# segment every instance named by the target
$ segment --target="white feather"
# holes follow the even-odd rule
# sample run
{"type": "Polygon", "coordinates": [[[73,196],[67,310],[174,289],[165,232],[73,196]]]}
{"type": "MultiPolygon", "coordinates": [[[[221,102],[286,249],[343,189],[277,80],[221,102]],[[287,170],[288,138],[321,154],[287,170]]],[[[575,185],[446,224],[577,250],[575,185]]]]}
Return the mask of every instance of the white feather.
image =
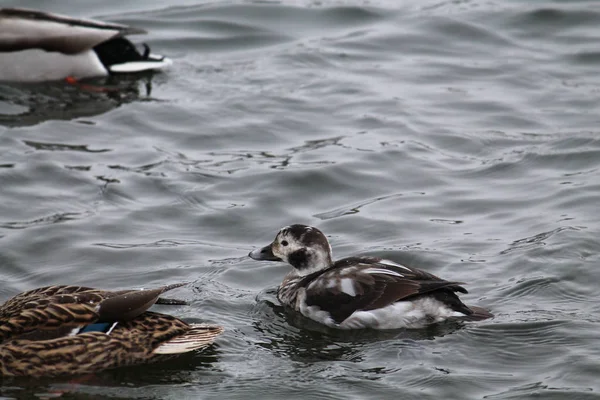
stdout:
{"type": "Polygon", "coordinates": [[[172,65],[172,61],[165,57],[164,59],[126,62],[126,63],[110,65],[111,72],[120,73],[129,73],[145,71],[150,70],[157,70],[165,68],[172,65]]]}
{"type": "Polygon", "coordinates": [[[58,80],[63,79],[68,76],[72,76],[76,78],[83,78],[97,76],[105,76],[109,73],[98,58],[96,54],[92,49],[78,54],[70,55],[57,52],[48,52],[38,49],[23,50],[25,51],[0,53],[0,81],[9,81],[36,82],[50,80],[58,80]]]}
{"type": "Polygon", "coordinates": [[[405,276],[395,271],[378,268],[369,268],[363,270],[364,273],[373,274],[379,274],[395,276],[399,277],[403,277],[405,276]]]}
{"type": "Polygon", "coordinates": [[[353,297],[356,296],[356,293],[353,280],[350,278],[344,278],[340,280],[341,286],[341,291],[353,297]]]}
{"type": "Polygon", "coordinates": [[[113,323],[113,324],[106,333],[108,335],[110,335],[113,330],[118,324],[118,322],[117,322],[113,323]]]}
{"type": "Polygon", "coordinates": [[[72,329],[67,335],[68,336],[74,336],[78,334],[82,327],[83,326],[79,326],[77,327],[72,329]]]}
{"type": "Polygon", "coordinates": [[[378,262],[381,264],[392,266],[404,269],[410,272],[411,272],[410,268],[407,267],[392,261],[387,259],[383,259],[378,262]]]}

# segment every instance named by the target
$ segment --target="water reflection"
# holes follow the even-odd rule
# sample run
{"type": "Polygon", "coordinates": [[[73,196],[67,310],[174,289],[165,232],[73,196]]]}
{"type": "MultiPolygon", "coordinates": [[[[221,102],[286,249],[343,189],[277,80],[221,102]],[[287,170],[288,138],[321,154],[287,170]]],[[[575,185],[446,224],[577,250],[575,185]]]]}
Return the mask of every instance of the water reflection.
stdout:
{"type": "Polygon", "coordinates": [[[213,343],[211,346],[197,353],[185,353],[167,360],[152,364],[147,364],[136,367],[124,368],[120,368],[104,371],[99,375],[105,384],[110,386],[121,385],[129,386],[133,383],[135,386],[153,384],[183,384],[189,382],[191,373],[194,377],[195,382],[203,375],[194,372],[207,372],[209,378],[212,372],[216,373],[223,372],[216,365],[219,361],[221,354],[219,343],[213,343]]]}
{"type": "Polygon", "coordinates": [[[344,216],[358,213],[361,208],[374,204],[381,201],[401,197],[403,196],[402,192],[389,195],[381,196],[358,202],[349,205],[345,205],[337,208],[333,210],[321,213],[315,214],[313,216],[322,220],[326,220],[344,216]]]}
{"type": "Polygon", "coordinates": [[[230,174],[250,169],[253,163],[259,166],[266,166],[271,169],[282,170],[292,167],[301,168],[308,168],[316,166],[336,164],[335,162],[322,160],[316,161],[309,161],[303,160],[297,161],[293,160],[303,153],[314,151],[333,146],[347,148],[352,148],[342,143],[344,136],[322,139],[316,140],[307,140],[302,145],[289,148],[284,151],[276,153],[267,151],[253,151],[249,150],[217,152],[208,152],[212,159],[199,160],[195,163],[200,168],[205,168],[217,172],[226,172],[230,174]]]}
{"type": "Polygon", "coordinates": [[[539,246],[543,246],[547,243],[544,242],[551,237],[557,234],[567,230],[579,230],[580,228],[568,226],[562,226],[547,232],[543,232],[532,236],[516,240],[511,243],[508,248],[500,252],[500,254],[507,254],[514,251],[519,250],[525,250],[539,246]]]}
{"type": "Polygon", "coordinates": [[[118,391],[129,388],[141,388],[148,385],[175,384],[188,384],[193,379],[196,384],[202,383],[201,377],[205,377],[206,383],[213,382],[216,376],[223,372],[216,366],[220,357],[219,344],[213,344],[201,352],[197,353],[186,353],[158,362],[151,364],[113,369],[93,374],[46,378],[38,378],[34,380],[26,378],[3,378],[0,395],[13,398],[38,398],[42,399],[59,398],[71,398],[77,394],[89,399],[88,394],[95,399],[109,398],[113,399],[138,397],[147,399],[148,393],[137,393],[133,397],[131,392],[124,395],[118,391]]]}
{"type": "Polygon", "coordinates": [[[82,212],[68,212],[56,213],[31,220],[17,221],[5,221],[7,222],[0,221],[0,228],[9,229],[23,229],[41,226],[44,225],[60,223],[89,217],[93,215],[94,213],[90,211],[86,211],[82,212]]]}
{"type": "Polygon", "coordinates": [[[84,117],[90,117],[103,114],[124,104],[149,99],[152,91],[152,79],[154,74],[151,73],[133,76],[113,76],[83,80],[80,85],[72,85],[62,81],[31,84],[19,83],[0,83],[0,125],[10,127],[31,126],[50,120],[71,120],[84,117]]]}
{"type": "Polygon", "coordinates": [[[37,150],[56,151],[74,151],[94,153],[99,153],[111,151],[110,149],[90,149],[88,145],[77,145],[58,143],[46,143],[27,140],[22,141],[27,145],[37,150]]]}

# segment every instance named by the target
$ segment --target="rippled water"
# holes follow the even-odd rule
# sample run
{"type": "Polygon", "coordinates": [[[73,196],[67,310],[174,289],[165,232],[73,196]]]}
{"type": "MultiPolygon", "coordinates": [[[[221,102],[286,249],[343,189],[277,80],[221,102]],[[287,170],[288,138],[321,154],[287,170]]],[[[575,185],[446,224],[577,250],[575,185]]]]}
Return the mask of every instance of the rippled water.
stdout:
{"type": "Polygon", "coordinates": [[[600,369],[599,243],[600,165],[600,3],[592,1],[318,1],[246,2],[139,1],[67,2],[23,0],[3,2],[141,26],[151,32],[144,40],[176,62],[166,74],[108,81],[120,91],[92,94],[60,83],[33,85],[0,85],[0,274],[0,300],[36,286],[70,283],[108,288],[147,287],[188,280],[194,285],[177,292],[193,304],[168,311],[189,320],[221,323],[227,330],[211,350],[166,363],[104,372],[82,380],[3,380],[0,395],[10,399],[61,393],[70,398],[315,398],[576,399],[598,398],[600,369]],[[269,242],[281,226],[296,222],[316,225],[329,235],[336,257],[360,253],[381,255],[470,285],[464,301],[488,307],[497,318],[470,325],[442,324],[421,330],[384,332],[331,332],[284,313],[274,295],[287,266],[251,261],[247,251],[269,242]]]}

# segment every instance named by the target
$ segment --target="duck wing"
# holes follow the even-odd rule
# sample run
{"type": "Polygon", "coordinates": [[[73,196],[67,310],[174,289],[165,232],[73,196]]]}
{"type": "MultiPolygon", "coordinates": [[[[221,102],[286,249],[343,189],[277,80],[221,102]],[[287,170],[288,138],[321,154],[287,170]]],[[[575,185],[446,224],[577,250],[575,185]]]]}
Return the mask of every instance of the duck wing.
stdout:
{"type": "Polygon", "coordinates": [[[146,33],[144,30],[124,25],[76,18],[34,10],[19,8],[0,8],[0,52],[11,52],[37,48],[47,51],[69,54],[76,54],[92,48],[97,45],[112,38],[128,35],[146,33]]]}
{"type": "Polygon", "coordinates": [[[176,284],[149,290],[126,290],[113,292],[78,286],[49,286],[22,293],[12,298],[0,307],[0,342],[8,339],[30,334],[36,331],[46,331],[45,338],[48,338],[48,331],[54,331],[56,336],[61,336],[73,329],[97,322],[110,322],[131,320],[144,312],[158,301],[160,294],[184,284],[176,284]]]}
{"type": "Polygon", "coordinates": [[[332,318],[339,324],[356,311],[364,311],[378,309],[402,300],[407,300],[423,294],[431,294],[458,311],[470,313],[468,308],[458,298],[454,292],[468,292],[461,286],[461,282],[450,282],[421,270],[407,267],[388,261],[369,257],[353,257],[337,261],[333,267],[314,276],[307,276],[301,284],[306,288],[306,305],[311,306],[317,306],[322,310],[329,312],[332,318]]]}

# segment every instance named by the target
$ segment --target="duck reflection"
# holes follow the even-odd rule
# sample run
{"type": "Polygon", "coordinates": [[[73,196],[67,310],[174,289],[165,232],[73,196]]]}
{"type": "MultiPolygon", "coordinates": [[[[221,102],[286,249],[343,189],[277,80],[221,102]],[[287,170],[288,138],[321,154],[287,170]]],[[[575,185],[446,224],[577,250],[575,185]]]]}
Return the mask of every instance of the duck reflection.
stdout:
{"type": "Polygon", "coordinates": [[[47,378],[43,377],[33,380],[21,377],[15,378],[4,378],[0,390],[3,395],[19,398],[57,398],[70,397],[76,394],[89,393],[95,399],[109,399],[132,398],[131,393],[122,393],[123,389],[140,388],[147,385],[166,384],[186,384],[192,381],[199,383],[203,380],[209,383],[214,381],[222,371],[215,366],[219,360],[221,351],[218,344],[214,343],[199,353],[191,352],[174,357],[166,358],[156,363],[137,366],[123,367],[91,374],[47,378]]]}
{"type": "Polygon", "coordinates": [[[156,74],[151,71],[143,74],[110,76],[101,78],[94,78],[83,80],[74,85],[63,81],[36,83],[0,83],[0,125],[11,127],[32,126],[50,120],[71,120],[79,118],[97,116],[119,107],[124,104],[142,100],[148,100],[151,95],[153,78],[156,74]]]}
{"type": "Polygon", "coordinates": [[[197,381],[205,378],[209,382],[213,380],[214,376],[209,372],[221,373],[222,371],[216,365],[220,359],[221,353],[220,347],[218,343],[213,343],[200,353],[194,352],[188,353],[178,357],[174,357],[157,363],[141,365],[141,368],[120,368],[104,371],[97,375],[105,385],[112,385],[120,383],[135,387],[152,384],[183,384],[193,381],[197,381]]]}

